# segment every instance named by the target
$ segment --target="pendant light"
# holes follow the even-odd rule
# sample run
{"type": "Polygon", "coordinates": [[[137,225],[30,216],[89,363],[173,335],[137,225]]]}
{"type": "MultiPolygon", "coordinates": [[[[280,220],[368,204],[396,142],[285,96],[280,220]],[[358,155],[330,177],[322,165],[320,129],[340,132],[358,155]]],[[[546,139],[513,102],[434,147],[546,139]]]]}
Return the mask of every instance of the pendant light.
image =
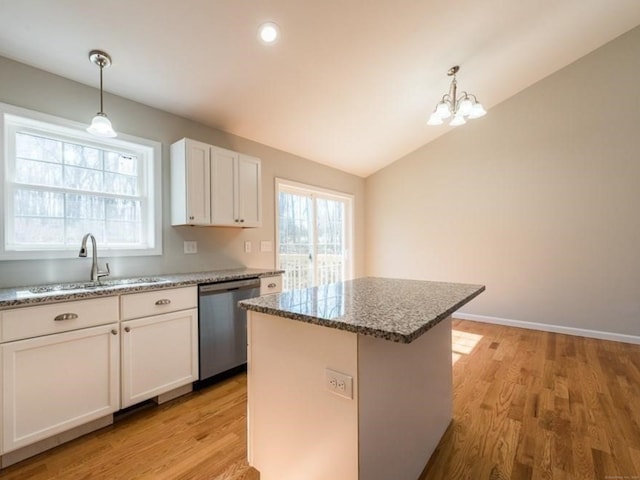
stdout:
{"type": "Polygon", "coordinates": [[[484,116],[487,112],[474,95],[463,91],[459,98],[457,95],[457,84],[456,75],[461,67],[454,66],[449,69],[447,75],[453,77],[450,85],[449,92],[443,96],[441,100],[436,106],[427,123],[429,125],[441,125],[445,119],[453,117],[448,125],[455,126],[466,124],[466,119],[475,119],[484,116]]]}
{"type": "Polygon", "coordinates": [[[109,119],[103,111],[103,76],[102,74],[103,68],[111,66],[111,57],[105,52],[97,50],[92,50],[89,55],[89,60],[100,68],[100,110],[92,120],[91,125],[86,130],[94,136],[112,138],[117,136],[117,134],[114,130],[109,119]]]}

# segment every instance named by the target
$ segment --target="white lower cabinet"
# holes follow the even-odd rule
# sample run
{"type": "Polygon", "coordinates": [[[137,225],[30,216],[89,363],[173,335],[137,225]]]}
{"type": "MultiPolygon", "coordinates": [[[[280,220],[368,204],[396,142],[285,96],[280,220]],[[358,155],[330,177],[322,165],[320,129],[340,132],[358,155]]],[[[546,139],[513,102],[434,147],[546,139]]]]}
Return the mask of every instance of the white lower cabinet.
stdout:
{"type": "Polygon", "coordinates": [[[119,409],[119,380],[120,352],[118,323],[99,326],[10,342],[1,345],[2,363],[2,384],[3,454],[110,414],[119,409]]]}
{"type": "Polygon", "coordinates": [[[122,406],[124,408],[198,380],[198,337],[197,308],[121,322],[122,338],[122,406]]]}

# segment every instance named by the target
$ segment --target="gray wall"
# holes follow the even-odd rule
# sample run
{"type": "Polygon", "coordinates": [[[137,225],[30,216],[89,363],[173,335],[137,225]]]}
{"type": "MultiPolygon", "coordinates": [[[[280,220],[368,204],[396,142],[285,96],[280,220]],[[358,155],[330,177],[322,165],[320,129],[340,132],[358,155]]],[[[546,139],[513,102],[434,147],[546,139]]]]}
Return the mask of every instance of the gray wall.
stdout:
{"type": "MultiPolygon", "coordinates": [[[[274,268],[275,253],[259,253],[259,240],[275,241],[274,224],[274,177],[281,177],[354,195],[354,239],[355,251],[354,276],[361,276],[364,271],[364,179],[295,156],[120,97],[107,94],[105,98],[105,109],[118,131],[162,142],[163,236],[163,256],[108,258],[114,276],[126,276],[210,270],[243,266],[274,268]],[[263,186],[263,227],[256,229],[177,227],[170,227],[169,144],[183,137],[188,137],[262,158],[263,186]],[[182,254],[184,240],[197,240],[199,253],[195,255],[182,254]],[[243,247],[246,240],[252,240],[252,253],[245,255],[243,247]]],[[[81,122],[88,122],[94,114],[99,91],[91,87],[0,57],[0,102],[9,104],[81,122]]],[[[50,282],[88,279],[91,260],[74,259],[35,261],[0,261],[0,287],[50,282]]]]}
{"type": "Polygon", "coordinates": [[[367,274],[486,284],[488,290],[462,310],[469,314],[640,336],[640,96],[637,89],[640,76],[640,28],[636,28],[490,110],[487,116],[456,129],[371,176],[366,181],[367,274]]]}

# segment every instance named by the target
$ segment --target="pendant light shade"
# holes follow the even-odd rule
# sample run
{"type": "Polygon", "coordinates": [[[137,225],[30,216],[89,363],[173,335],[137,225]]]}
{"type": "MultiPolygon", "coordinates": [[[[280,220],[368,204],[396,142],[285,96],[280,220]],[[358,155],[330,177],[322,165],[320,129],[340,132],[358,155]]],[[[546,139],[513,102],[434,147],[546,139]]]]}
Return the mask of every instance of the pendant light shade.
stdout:
{"type": "Polygon", "coordinates": [[[103,75],[102,77],[103,68],[107,67],[111,65],[111,58],[107,53],[97,50],[90,51],[89,60],[100,68],[100,110],[92,120],[91,125],[86,130],[93,135],[100,137],[112,138],[117,136],[117,134],[114,130],[110,121],[107,116],[103,111],[103,75]]]}
{"type": "Polygon", "coordinates": [[[117,133],[113,129],[112,125],[106,114],[99,111],[92,120],[91,124],[86,130],[90,133],[96,136],[103,137],[112,138],[117,136],[117,133]]]}

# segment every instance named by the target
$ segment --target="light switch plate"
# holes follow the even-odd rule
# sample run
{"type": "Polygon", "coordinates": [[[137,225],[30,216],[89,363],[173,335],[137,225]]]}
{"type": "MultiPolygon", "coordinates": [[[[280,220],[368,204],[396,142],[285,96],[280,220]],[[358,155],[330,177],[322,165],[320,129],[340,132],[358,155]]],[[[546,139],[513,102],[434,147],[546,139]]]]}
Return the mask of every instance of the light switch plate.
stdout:
{"type": "Polygon", "coordinates": [[[184,254],[196,254],[198,250],[197,249],[197,241],[184,241],[184,254]]]}
{"type": "Polygon", "coordinates": [[[263,252],[272,252],[272,242],[267,240],[263,240],[261,241],[260,242],[260,251],[263,252]]]}
{"type": "Polygon", "coordinates": [[[245,241],[244,244],[244,249],[245,253],[251,253],[252,249],[252,246],[251,241],[245,241]]]}

